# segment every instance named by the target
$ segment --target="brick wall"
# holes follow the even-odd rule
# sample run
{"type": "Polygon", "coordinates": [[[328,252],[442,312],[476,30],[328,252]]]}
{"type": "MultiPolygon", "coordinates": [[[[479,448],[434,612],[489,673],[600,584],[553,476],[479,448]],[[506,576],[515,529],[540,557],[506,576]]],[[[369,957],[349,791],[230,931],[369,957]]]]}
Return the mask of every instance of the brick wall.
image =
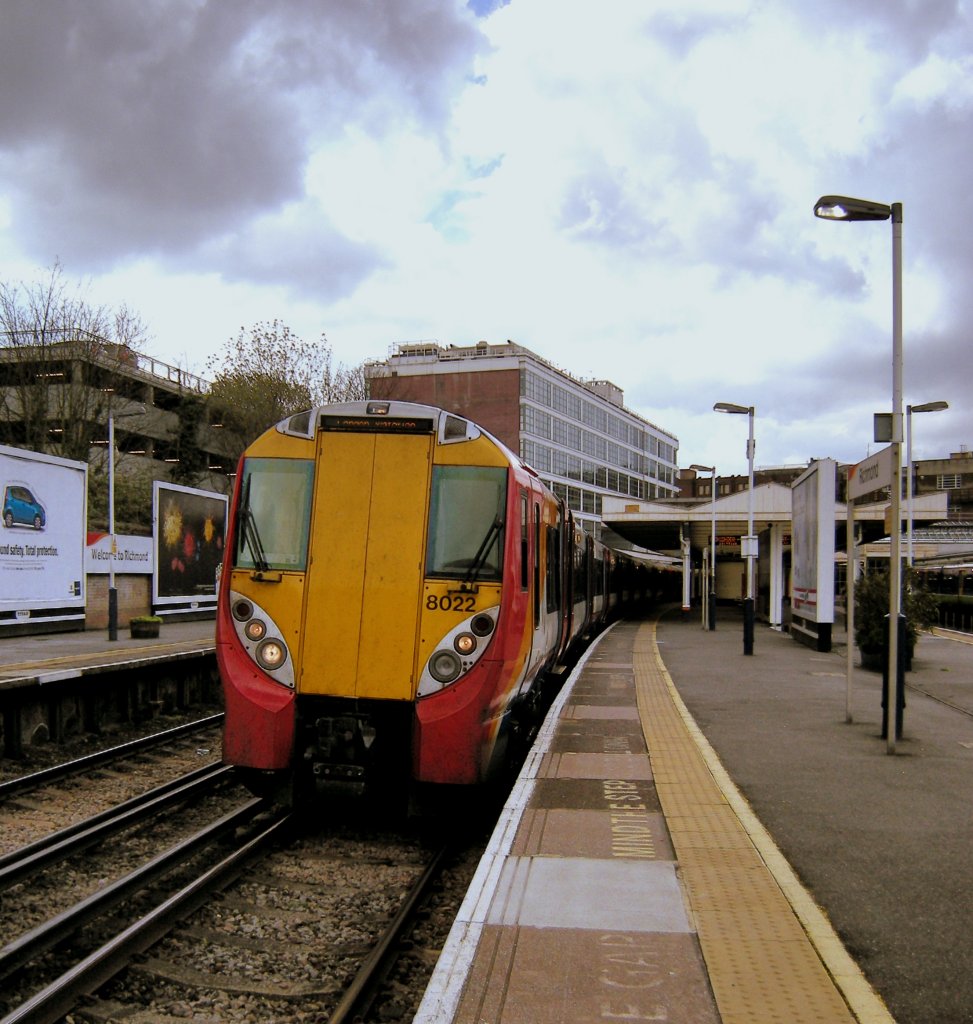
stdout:
{"type": "Polygon", "coordinates": [[[488,430],[514,452],[519,454],[520,420],[519,412],[520,374],[518,369],[507,369],[418,375],[378,377],[370,379],[370,396],[375,399],[399,400],[434,405],[468,418],[488,430]]]}
{"type": "MultiPolygon", "coordinates": [[[[115,584],[118,595],[118,623],[120,627],[127,626],[132,616],[151,614],[151,575],[117,574],[115,578],[115,584]]],[[[86,581],[85,629],[108,629],[108,586],[109,578],[107,574],[88,574],[86,581]]]]}

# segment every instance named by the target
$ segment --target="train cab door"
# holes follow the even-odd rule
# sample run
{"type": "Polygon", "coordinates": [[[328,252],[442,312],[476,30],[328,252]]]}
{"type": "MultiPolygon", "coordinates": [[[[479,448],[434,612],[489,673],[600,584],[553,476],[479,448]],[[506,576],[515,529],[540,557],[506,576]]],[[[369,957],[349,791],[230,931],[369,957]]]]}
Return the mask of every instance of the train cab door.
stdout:
{"type": "Polygon", "coordinates": [[[376,699],[413,700],[417,688],[415,654],[421,592],[433,442],[431,434],[385,434],[335,431],[319,433],[314,519],[310,551],[311,565],[305,599],[303,639],[298,686],[299,693],[376,699]]]}

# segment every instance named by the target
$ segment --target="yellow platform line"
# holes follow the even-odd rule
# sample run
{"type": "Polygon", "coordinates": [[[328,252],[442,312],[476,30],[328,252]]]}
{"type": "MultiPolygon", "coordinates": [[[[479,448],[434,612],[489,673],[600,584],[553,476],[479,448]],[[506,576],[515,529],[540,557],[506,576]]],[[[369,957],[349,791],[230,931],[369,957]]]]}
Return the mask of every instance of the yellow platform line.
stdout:
{"type": "Polygon", "coordinates": [[[23,672],[41,673],[46,670],[60,666],[76,664],[80,667],[90,667],[98,665],[129,661],[139,657],[149,656],[154,657],[165,651],[184,650],[189,654],[199,650],[215,649],[214,640],[204,639],[197,641],[183,642],[179,641],[134,647],[126,647],[113,650],[102,650],[95,652],[79,653],[4,665],[0,670],[0,678],[23,672]]]}
{"type": "Polygon", "coordinates": [[[723,1024],[841,1024],[894,1024],[893,1018],[843,946],[823,911],[817,906],[725,770],[677,692],[658,650],[655,621],[641,624],[635,639],[634,662],[638,705],[657,788],[723,1024]]]}

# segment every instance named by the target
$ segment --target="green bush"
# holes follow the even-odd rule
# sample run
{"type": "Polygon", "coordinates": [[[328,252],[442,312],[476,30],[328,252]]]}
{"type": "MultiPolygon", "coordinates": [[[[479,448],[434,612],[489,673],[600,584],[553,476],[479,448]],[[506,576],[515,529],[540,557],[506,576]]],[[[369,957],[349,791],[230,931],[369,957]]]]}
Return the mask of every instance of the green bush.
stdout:
{"type": "MultiPolygon", "coordinates": [[[[888,571],[884,569],[873,569],[855,582],[855,642],[862,651],[878,651],[884,647],[888,634],[888,623],[890,587],[888,571]]],[[[906,620],[906,633],[911,649],[917,641],[920,631],[938,623],[938,602],[936,597],[921,586],[917,574],[910,570],[905,570],[902,577],[902,610],[906,620]]]]}

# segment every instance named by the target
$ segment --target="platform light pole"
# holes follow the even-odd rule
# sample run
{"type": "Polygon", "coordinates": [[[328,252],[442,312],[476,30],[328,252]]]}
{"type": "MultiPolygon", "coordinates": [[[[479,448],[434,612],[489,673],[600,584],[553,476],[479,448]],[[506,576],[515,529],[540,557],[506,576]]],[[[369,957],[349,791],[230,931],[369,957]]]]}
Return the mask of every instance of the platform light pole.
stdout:
{"type": "MultiPolygon", "coordinates": [[[[116,550],[115,521],[115,453],[114,422],[117,415],[110,411],[108,419],[108,514],[109,552],[108,611],[108,641],[118,641],[118,597],[115,582],[115,571],[114,567],[116,550]]],[[[138,409],[119,415],[124,416],[145,415],[146,409],[142,404],[138,409]]]]}
{"type": "Polygon", "coordinates": [[[814,214],[819,218],[836,221],[891,221],[892,229],[892,384],[891,497],[889,630],[886,690],[887,753],[895,754],[897,684],[899,673],[899,621],[901,610],[901,483],[903,342],[902,319],[902,232],[903,212],[901,203],[886,204],[843,196],[821,196],[814,206],[814,214]]]}
{"type": "Polygon", "coordinates": [[[754,454],[755,450],[754,427],[755,407],[717,401],[714,405],[714,411],[731,414],[749,415],[749,430],[747,448],[748,470],[748,533],[742,545],[742,553],[746,561],[746,597],[744,601],[744,627],[743,650],[744,655],[753,655],[754,642],[755,608],[755,573],[756,539],[754,535],[754,454]]]}
{"type": "Polygon", "coordinates": [[[711,484],[711,546],[709,584],[707,599],[707,626],[710,631],[716,630],[716,493],[717,479],[715,466],[706,466],[698,464],[691,464],[690,469],[699,472],[709,472],[711,484]]]}
{"type": "Polygon", "coordinates": [[[912,413],[919,413],[941,411],[948,409],[948,403],[944,401],[934,401],[917,405],[907,405],[906,410],[907,485],[907,564],[910,568],[913,564],[913,498],[914,494],[913,477],[912,436],[912,413]]]}

